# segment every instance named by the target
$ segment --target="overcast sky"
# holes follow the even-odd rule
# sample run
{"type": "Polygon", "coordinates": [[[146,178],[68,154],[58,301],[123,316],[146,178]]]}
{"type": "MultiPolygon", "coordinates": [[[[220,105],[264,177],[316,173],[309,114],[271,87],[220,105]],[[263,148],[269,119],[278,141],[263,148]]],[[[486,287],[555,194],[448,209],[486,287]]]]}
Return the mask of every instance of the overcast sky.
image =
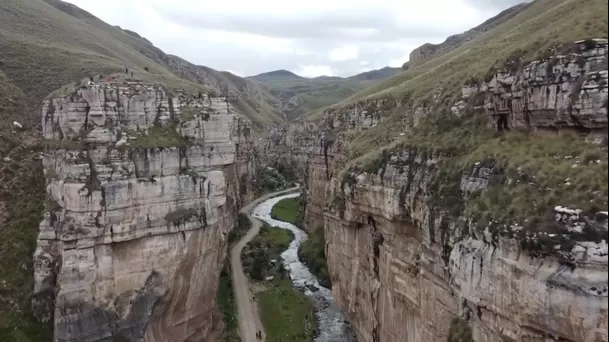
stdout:
{"type": "Polygon", "coordinates": [[[194,63],[232,72],[240,76],[248,76],[279,69],[287,69],[305,77],[328,76],[347,76],[386,66],[398,67],[407,61],[410,51],[426,42],[440,43],[448,36],[471,28],[511,6],[527,0],[312,0],[298,1],[274,0],[115,0],[94,1],[89,0],[67,0],[95,15],[108,23],[138,32],[167,53],[177,55],[194,63]]]}

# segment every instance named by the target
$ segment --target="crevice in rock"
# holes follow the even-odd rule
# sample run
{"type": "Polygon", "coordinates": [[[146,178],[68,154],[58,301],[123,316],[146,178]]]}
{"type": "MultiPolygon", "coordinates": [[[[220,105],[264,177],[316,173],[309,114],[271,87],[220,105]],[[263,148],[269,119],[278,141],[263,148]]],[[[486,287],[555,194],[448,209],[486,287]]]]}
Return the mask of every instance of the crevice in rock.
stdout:
{"type": "Polygon", "coordinates": [[[330,139],[324,139],[322,143],[323,145],[323,152],[324,156],[325,168],[326,180],[330,180],[331,179],[331,175],[329,162],[328,151],[332,145],[333,145],[334,141],[330,139]]]}

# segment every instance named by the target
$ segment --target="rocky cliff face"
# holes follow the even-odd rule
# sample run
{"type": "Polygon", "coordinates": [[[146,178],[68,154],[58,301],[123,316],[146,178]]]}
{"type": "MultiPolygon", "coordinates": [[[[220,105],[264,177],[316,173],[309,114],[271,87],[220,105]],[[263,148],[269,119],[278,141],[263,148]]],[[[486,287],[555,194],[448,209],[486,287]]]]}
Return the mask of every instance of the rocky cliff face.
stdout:
{"type": "MultiPolygon", "coordinates": [[[[307,196],[306,218],[309,228],[325,227],[326,253],[336,301],[348,315],[360,341],[458,341],[457,336],[470,336],[476,341],[607,341],[608,302],[607,297],[607,211],[584,214],[575,208],[547,208],[551,228],[543,229],[535,222],[491,223],[481,226],[464,208],[479,194],[523,181],[504,170],[493,158],[483,158],[472,163],[455,179],[444,177],[446,168],[453,161],[448,153],[432,152],[400,145],[388,149],[365,167],[344,168],[356,135],[361,135],[383,123],[388,114],[397,110],[415,117],[391,132],[418,128],[416,118],[428,115],[429,109],[412,99],[398,100],[365,100],[327,113],[323,120],[291,127],[275,132],[267,145],[265,154],[301,165],[307,196]]],[[[463,99],[451,106],[456,117],[477,108],[492,117],[506,114],[508,127],[527,127],[532,130],[574,128],[607,136],[607,86],[601,80],[606,74],[606,41],[576,43],[580,51],[497,72],[488,80],[463,88],[463,99]],[[508,99],[514,103],[505,113],[494,113],[496,99],[508,99]],[[522,118],[525,110],[520,108],[528,108],[529,123],[522,118]]],[[[597,196],[589,191],[591,200],[597,196]]],[[[606,163],[606,157],[596,162],[606,163]]],[[[490,120],[495,128],[498,121],[490,120]]]]}
{"type": "Polygon", "coordinates": [[[35,288],[33,302],[34,312],[42,320],[53,320],[56,341],[107,341],[119,339],[155,341],[216,341],[219,324],[216,312],[215,299],[219,275],[226,252],[226,238],[241,202],[248,196],[255,159],[248,122],[234,116],[232,107],[221,98],[195,97],[184,94],[170,95],[159,85],[131,83],[83,86],[72,93],[45,101],[42,110],[43,133],[49,147],[43,158],[47,186],[49,209],[41,223],[35,259],[35,288]]]}
{"type": "MultiPolygon", "coordinates": [[[[529,63],[520,68],[500,70],[494,74],[489,82],[481,84],[481,89],[472,88],[464,90],[464,94],[480,92],[485,95],[484,107],[488,115],[493,117],[492,123],[498,128],[503,117],[508,127],[544,129],[558,129],[568,127],[579,127],[589,129],[603,129],[607,127],[607,95],[608,84],[607,61],[608,48],[606,39],[592,39],[578,42],[567,47],[567,51],[555,51],[554,56],[544,60],[529,63]]],[[[519,63],[513,60],[513,64],[519,63]]]]}

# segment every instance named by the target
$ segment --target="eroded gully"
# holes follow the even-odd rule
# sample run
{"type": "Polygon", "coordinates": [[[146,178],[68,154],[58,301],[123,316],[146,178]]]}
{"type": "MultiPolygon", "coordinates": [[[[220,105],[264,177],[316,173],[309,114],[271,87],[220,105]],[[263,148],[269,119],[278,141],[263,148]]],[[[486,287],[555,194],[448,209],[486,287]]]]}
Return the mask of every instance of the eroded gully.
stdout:
{"type": "Polygon", "coordinates": [[[317,279],[302,262],[299,261],[297,252],[300,244],[306,240],[308,236],[305,232],[294,225],[289,223],[273,219],[271,216],[271,210],[276,203],[283,199],[298,197],[300,194],[290,194],[272,198],[265,201],[256,206],[252,212],[252,216],[267,222],[271,226],[290,230],[294,233],[294,238],[287,250],[281,254],[285,268],[289,270],[290,275],[293,285],[297,288],[303,290],[305,295],[315,304],[319,331],[319,335],[315,339],[316,342],[354,342],[355,339],[348,323],[346,322],[344,314],[335,306],[331,290],[320,285],[317,279]]]}

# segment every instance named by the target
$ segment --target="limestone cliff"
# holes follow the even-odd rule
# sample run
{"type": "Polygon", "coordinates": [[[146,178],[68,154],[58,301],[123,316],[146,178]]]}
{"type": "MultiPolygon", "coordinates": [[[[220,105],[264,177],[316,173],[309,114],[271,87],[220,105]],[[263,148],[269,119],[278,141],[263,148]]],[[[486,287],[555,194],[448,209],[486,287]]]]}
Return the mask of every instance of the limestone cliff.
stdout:
{"type": "Polygon", "coordinates": [[[492,133],[495,129],[572,130],[592,134],[597,145],[607,134],[607,41],[577,42],[571,52],[495,71],[485,80],[475,81],[462,88],[462,94],[447,105],[451,113],[433,114],[446,105],[438,95],[436,104],[411,98],[366,99],[326,111],[323,120],[300,123],[275,132],[264,147],[266,156],[301,165],[307,196],[306,212],[309,229],[324,226],[326,241],[326,254],[336,301],[347,314],[360,341],[457,341],[455,335],[468,336],[475,341],[607,341],[608,275],[606,173],[607,163],[606,148],[573,140],[584,151],[602,151],[590,159],[550,146],[561,141],[492,133]],[[357,148],[376,139],[397,142],[375,154],[359,156],[357,148]],[[547,152],[508,150],[511,137],[526,139],[524,144],[547,147],[547,152]],[[606,186],[597,190],[584,181],[577,189],[564,174],[595,178],[606,186]],[[489,128],[468,130],[465,126],[484,119],[489,128]],[[562,201],[592,204],[584,209],[566,207],[562,201]],[[425,130],[431,119],[434,123],[435,132],[425,130]],[[545,162],[561,169],[544,169],[545,162]]]}
{"type": "Polygon", "coordinates": [[[169,94],[159,85],[134,82],[121,84],[110,83],[82,86],[71,93],[46,100],[42,109],[43,134],[48,146],[43,158],[47,187],[49,209],[41,223],[35,259],[35,286],[33,304],[35,314],[44,321],[53,320],[56,341],[109,341],[123,338],[132,341],[217,341],[219,324],[215,300],[219,275],[226,252],[226,236],[232,226],[241,202],[248,196],[255,156],[250,140],[249,123],[236,117],[230,104],[222,98],[209,98],[204,94],[193,96],[183,93],[169,94]]]}

